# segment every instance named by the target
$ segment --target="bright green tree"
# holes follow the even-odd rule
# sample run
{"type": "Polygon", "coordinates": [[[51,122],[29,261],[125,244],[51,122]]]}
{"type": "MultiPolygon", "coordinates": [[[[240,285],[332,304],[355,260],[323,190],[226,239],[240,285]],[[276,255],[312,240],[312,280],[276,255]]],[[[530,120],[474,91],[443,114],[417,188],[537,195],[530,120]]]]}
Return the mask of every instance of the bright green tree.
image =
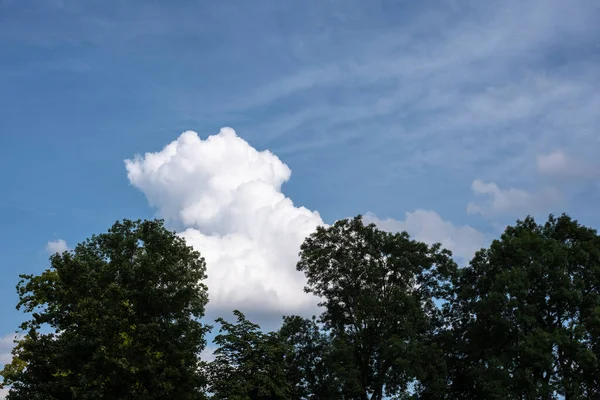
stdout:
{"type": "Polygon", "coordinates": [[[430,246],[410,239],[407,233],[390,233],[379,230],[374,224],[365,225],[359,216],[353,219],[338,221],[330,227],[319,227],[302,245],[297,269],[305,273],[307,280],[306,291],[321,297],[324,310],[320,319],[332,340],[335,373],[340,382],[344,398],[381,400],[386,395],[399,395],[407,393],[410,383],[428,382],[430,387],[440,380],[434,376],[444,372],[440,353],[433,345],[432,339],[443,324],[440,310],[435,303],[435,298],[445,298],[450,288],[450,280],[457,269],[449,251],[441,249],[439,245],[430,246]]]}
{"type": "Polygon", "coordinates": [[[205,263],[203,258],[174,233],[165,229],[162,221],[124,221],[115,223],[107,233],[93,236],[70,251],[50,257],[51,267],[38,276],[25,275],[17,287],[20,299],[17,307],[31,314],[31,319],[20,325],[25,335],[13,351],[13,361],[3,369],[4,383],[11,385],[8,400],[58,399],[202,399],[205,379],[199,372],[198,354],[204,347],[207,328],[198,319],[203,316],[208,298],[206,288],[201,282],[205,277],[205,263]]]}

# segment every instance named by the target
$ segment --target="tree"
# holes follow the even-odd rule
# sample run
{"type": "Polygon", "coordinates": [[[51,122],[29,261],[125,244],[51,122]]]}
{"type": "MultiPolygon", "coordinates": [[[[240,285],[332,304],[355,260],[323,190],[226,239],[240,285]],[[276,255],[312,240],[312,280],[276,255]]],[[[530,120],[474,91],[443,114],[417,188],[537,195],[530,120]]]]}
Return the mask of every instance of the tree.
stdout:
{"type": "Polygon", "coordinates": [[[432,353],[439,354],[436,349],[429,346],[431,339],[442,326],[441,313],[434,300],[445,296],[456,267],[449,251],[440,249],[440,244],[431,246],[410,239],[406,232],[392,234],[377,229],[374,224],[364,225],[360,215],[353,219],[337,221],[331,228],[320,227],[302,244],[297,269],[305,273],[307,280],[305,291],[315,294],[323,299],[321,305],[326,307],[319,319],[331,335],[337,375],[341,382],[345,399],[382,399],[385,394],[398,395],[407,391],[409,384],[415,380],[436,382],[432,375],[439,368],[426,365],[432,353]]]}
{"type": "Polygon", "coordinates": [[[544,225],[537,224],[531,216],[507,228],[501,238],[476,254],[469,266],[461,270],[449,316],[453,327],[455,348],[450,354],[451,373],[448,398],[479,399],[557,399],[562,397],[567,400],[600,398],[600,238],[595,230],[585,227],[564,214],[557,218],[551,215],[544,225]]]}
{"type": "Polygon", "coordinates": [[[92,236],[72,251],[50,257],[51,267],[38,276],[24,275],[17,288],[20,299],[17,308],[31,313],[31,319],[20,325],[25,335],[13,351],[13,361],[3,369],[4,384],[11,384],[8,400],[29,399],[202,399],[205,380],[199,372],[199,352],[204,348],[206,327],[199,320],[203,315],[208,298],[206,288],[201,282],[205,277],[205,263],[203,258],[174,233],[165,229],[162,221],[124,221],[113,224],[107,233],[92,236]]]}
{"type": "Polygon", "coordinates": [[[290,400],[337,400],[342,398],[340,383],[335,374],[335,360],[332,353],[332,344],[329,336],[317,323],[315,317],[308,319],[297,316],[286,316],[281,327],[278,332],[279,337],[285,346],[286,350],[286,363],[287,379],[291,389],[290,400]]]}
{"type": "Polygon", "coordinates": [[[218,346],[214,353],[216,358],[207,367],[209,378],[209,391],[214,399],[241,400],[286,400],[290,398],[290,391],[286,376],[286,370],[284,361],[285,349],[277,334],[273,333],[264,333],[260,331],[260,326],[247,320],[243,313],[235,309],[234,314],[237,319],[237,323],[230,323],[221,318],[215,320],[222,325],[219,332],[213,342],[218,346]]]}

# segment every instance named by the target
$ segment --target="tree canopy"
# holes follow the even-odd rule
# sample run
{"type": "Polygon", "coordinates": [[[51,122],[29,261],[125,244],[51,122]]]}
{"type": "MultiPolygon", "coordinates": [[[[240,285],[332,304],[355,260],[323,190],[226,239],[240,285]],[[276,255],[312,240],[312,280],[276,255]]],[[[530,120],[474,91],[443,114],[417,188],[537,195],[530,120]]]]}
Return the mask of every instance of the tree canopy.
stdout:
{"type": "Polygon", "coordinates": [[[19,300],[18,307],[31,314],[31,319],[20,325],[25,335],[13,351],[13,361],[3,369],[4,383],[12,385],[7,399],[162,399],[166,398],[199,399],[204,397],[202,389],[205,383],[202,375],[198,374],[199,362],[198,354],[204,348],[206,327],[200,321],[208,299],[206,289],[202,282],[205,277],[205,263],[203,258],[180,238],[164,228],[162,221],[124,221],[115,223],[107,232],[90,238],[71,251],[52,255],[51,267],[38,276],[24,275],[18,286],[19,300]]]}
{"type": "Polygon", "coordinates": [[[600,398],[600,239],[595,230],[582,226],[564,214],[557,218],[552,215],[545,224],[537,224],[531,216],[507,228],[501,238],[476,254],[469,266],[461,270],[455,289],[456,296],[449,313],[454,333],[454,374],[449,381],[454,398],[527,399],[554,399],[561,394],[567,400],[600,398]]]}
{"type": "Polygon", "coordinates": [[[417,379],[429,379],[428,366],[422,365],[424,347],[441,322],[441,315],[433,300],[444,294],[457,267],[449,252],[441,249],[439,245],[430,246],[410,239],[406,232],[390,233],[377,229],[374,224],[365,225],[359,215],[355,219],[338,221],[329,228],[319,227],[302,245],[297,269],[305,273],[307,280],[306,291],[321,297],[324,310],[319,319],[331,334],[336,361],[335,368],[344,388],[345,395],[359,399],[381,399],[386,395],[396,395],[407,390],[408,385],[417,379]]]}
{"type": "Polygon", "coordinates": [[[208,364],[208,374],[210,378],[209,391],[214,399],[245,400],[282,400],[290,398],[290,388],[286,379],[284,364],[284,357],[285,351],[282,343],[274,333],[262,333],[258,325],[247,320],[243,313],[235,309],[234,314],[237,319],[236,323],[229,323],[222,318],[216,319],[221,325],[220,334],[216,336],[214,342],[218,347],[215,353],[215,360],[208,364]]]}
{"type": "Polygon", "coordinates": [[[285,365],[291,392],[290,399],[325,400],[333,400],[342,398],[342,388],[340,380],[336,373],[336,363],[332,343],[329,336],[316,321],[316,317],[309,319],[296,316],[285,316],[281,327],[277,333],[286,350],[285,365]]]}
{"type": "Polygon", "coordinates": [[[208,362],[199,359],[209,327],[200,321],[207,303],[204,260],[179,237],[165,229],[161,221],[119,221],[107,233],[92,237],[72,250],[51,257],[51,267],[38,276],[26,275],[18,285],[19,307],[32,316],[20,326],[24,334],[13,351],[14,358],[2,371],[5,383],[12,386],[8,399],[178,399],[285,400],[480,399],[556,399],[575,400],[600,398],[600,235],[567,216],[550,216],[543,225],[528,217],[509,227],[488,247],[477,252],[469,264],[459,269],[448,250],[411,239],[406,232],[388,233],[356,217],[318,228],[301,246],[297,269],[306,275],[305,291],[321,297],[320,314],[311,318],[292,315],[284,316],[280,329],[265,333],[257,323],[249,321],[241,311],[234,310],[234,323],[218,317],[219,331],[213,340],[215,360],[208,362]]]}

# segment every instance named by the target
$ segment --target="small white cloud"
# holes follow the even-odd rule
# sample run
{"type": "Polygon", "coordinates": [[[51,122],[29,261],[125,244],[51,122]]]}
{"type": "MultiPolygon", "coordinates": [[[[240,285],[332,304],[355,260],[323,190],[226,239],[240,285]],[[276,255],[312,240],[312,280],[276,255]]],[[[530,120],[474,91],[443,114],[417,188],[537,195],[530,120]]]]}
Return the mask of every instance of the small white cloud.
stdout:
{"type": "Polygon", "coordinates": [[[533,196],[529,192],[520,189],[510,188],[505,190],[501,189],[496,183],[492,182],[487,183],[479,179],[475,179],[471,186],[473,193],[480,195],[487,195],[490,200],[486,206],[470,203],[467,208],[467,212],[471,214],[503,213],[508,212],[525,207],[532,202],[533,196]]]}
{"type": "Polygon", "coordinates": [[[503,189],[498,186],[495,182],[485,182],[479,179],[475,179],[472,184],[471,187],[474,194],[487,197],[487,201],[479,203],[472,202],[467,205],[467,213],[472,214],[480,214],[485,216],[497,214],[511,215],[525,213],[530,214],[534,214],[558,202],[561,196],[556,189],[549,187],[540,192],[533,193],[522,189],[513,188],[503,189]]]}
{"type": "Polygon", "coordinates": [[[180,234],[206,258],[210,302],[207,311],[211,315],[227,313],[234,309],[240,309],[246,313],[256,311],[275,314],[313,312],[317,299],[303,292],[306,277],[295,269],[300,245],[307,236],[324,223],[318,213],[296,205],[281,192],[281,185],[291,177],[291,170],[270,151],[257,151],[230,128],[224,128],[218,133],[202,141],[195,132],[187,131],[161,151],[138,156],[125,162],[130,183],[145,194],[150,204],[156,207],[160,216],[185,227],[180,234]]]}
{"type": "Polygon", "coordinates": [[[418,209],[413,212],[406,212],[406,219],[402,221],[389,218],[383,220],[371,213],[367,213],[364,217],[365,222],[371,223],[375,223],[380,229],[391,232],[407,231],[414,239],[427,243],[427,244],[440,243],[446,248],[452,251],[458,262],[463,263],[468,262],[475,252],[486,244],[486,239],[485,235],[474,228],[467,225],[457,226],[449,221],[443,220],[441,216],[434,211],[428,210],[418,209]]]}
{"type": "Polygon", "coordinates": [[[49,241],[46,246],[46,251],[50,254],[61,253],[68,250],[68,247],[66,241],[62,239],[60,239],[53,241],[49,241]]]}
{"type": "Polygon", "coordinates": [[[571,163],[563,151],[556,151],[546,155],[542,155],[537,157],[537,167],[539,172],[545,174],[560,174],[565,172],[570,168],[571,163]]]}

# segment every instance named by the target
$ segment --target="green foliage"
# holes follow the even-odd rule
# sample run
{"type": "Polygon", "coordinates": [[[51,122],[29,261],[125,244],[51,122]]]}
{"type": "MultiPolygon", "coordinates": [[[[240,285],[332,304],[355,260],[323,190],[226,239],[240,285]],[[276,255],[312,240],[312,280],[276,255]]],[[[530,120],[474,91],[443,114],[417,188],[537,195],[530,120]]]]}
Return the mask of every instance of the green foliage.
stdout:
{"type": "Polygon", "coordinates": [[[448,356],[453,372],[449,379],[451,398],[476,399],[557,399],[561,395],[568,400],[600,398],[600,238],[594,230],[582,226],[563,214],[559,219],[551,216],[544,225],[539,225],[530,217],[506,229],[500,240],[495,240],[488,249],[478,252],[468,267],[462,270],[456,286],[456,296],[447,315],[452,324],[454,345],[448,356]]]}
{"type": "Polygon", "coordinates": [[[337,361],[333,357],[333,350],[329,336],[320,328],[315,319],[305,319],[298,316],[288,316],[284,318],[283,324],[278,333],[287,351],[286,356],[287,379],[291,388],[291,394],[289,398],[295,400],[305,399],[316,400],[336,400],[342,398],[342,394],[340,384],[334,372],[334,367],[337,361]]]}
{"type": "Polygon", "coordinates": [[[207,302],[204,259],[158,221],[117,222],[106,234],[92,237],[72,251],[51,257],[51,267],[38,276],[26,275],[18,286],[20,308],[32,315],[21,327],[24,333],[13,351],[14,358],[1,372],[6,384],[13,385],[8,399],[204,399],[206,389],[212,398],[234,400],[280,400],[485,399],[556,399],[575,400],[600,398],[600,235],[564,215],[539,225],[530,217],[507,228],[500,238],[476,254],[468,267],[458,269],[449,251],[412,240],[406,232],[392,234],[363,223],[360,216],[317,229],[302,245],[297,269],[307,275],[306,291],[321,297],[324,309],[318,320],[287,315],[279,331],[266,333],[235,310],[236,323],[216,319],[222,325],[216,339],[215,361],[202,364],[198,358],[208,328],[199,322],[207,302]]]}
{"type": "Polygon", "coordinates": [[[240,311],[235,310],[234,314],[237,319],[237,323],[230,323],[221,318],[216,320],[221,326],[219,335],[215,336],[214,343],[219,346],[215,352],[215,360],[208,364],[207,370],[210,378],[209,391],[214,399],[243,400],[282,400],[290,398],[290,390],[286,377],[286,372],[284,360],[285,349],[276,333],[262,333],[258,325],[248,321],[240,311]]]}
{"type": "Polygon", "coordinates": [[[450,289],[450,280],[457,268],[448,251],[411,240],[406,232],[392,234],[377,229],[374,224],[364,225],[360,216],[350,220],[340,220],[329,228],[319,227],[302,245],[297,269],[305,273],[308,282],[305,290],[322,298],[325,309],[320,318],[332,339],[332,369],[342,385],[344,398],[381,400],[385,394],[393,395],[405,392],[409,384],[415,380],[436,380],[428,376],[436,370],[424,364],[429,358],[422,355],[436,352],[429,346],[432,336],[442,325],[441,313],[434,303],[434,299],[444,297],[450,289]]]}
{"type": "Polygon", "coordinates": [[[206,288],[201,282],[205,277],[205,263],[203,258],[180,238],[164,228],[162,221],[124,221],[113,224],[107,233],[93,236],[69,252],[51,256],[51,267],[38,276],[25,275],[17,288],[20,298],[18,307],[31,314],[31,318],[20,326],[26,334],[13,351],[14,359],[2,372],[5,383],[12,385],[7,400],[27,399],[202,399],[205,380],[198,372],[199,364],[198,354],[205,346],[204,337],[207,327],[199,322],[208,300],[206,288]]]}

